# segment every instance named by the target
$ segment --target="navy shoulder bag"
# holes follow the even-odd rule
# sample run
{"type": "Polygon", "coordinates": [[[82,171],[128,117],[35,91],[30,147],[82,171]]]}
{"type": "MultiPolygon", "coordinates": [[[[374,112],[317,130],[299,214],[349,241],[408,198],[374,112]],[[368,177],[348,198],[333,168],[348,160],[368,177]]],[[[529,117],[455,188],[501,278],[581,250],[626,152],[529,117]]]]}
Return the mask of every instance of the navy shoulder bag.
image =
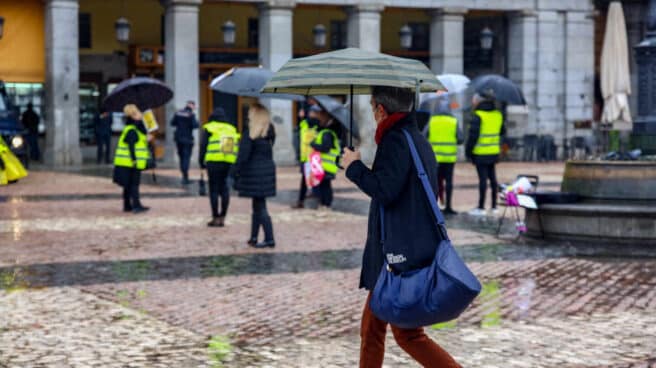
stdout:
{"type": "MultiPolygon", "coordinates": [[[[437,201],[411,135],[404,128],[403,132],[408,142],[415,167],[435,217],[438,230],[443,234],[444,240],[438,245],[433,262],[427,267],[396,274],[389,271],[387,260],[383,265],[370,302],[370,308],[377,317],[395,326],[402,328],[416,328],[452,320],[458,317],[478,295],[481,289],[481,284],[459,256],[453,247],[447,235],[444,218],[438,206],[437,201]]],[[[381,240],[384,249],[384,210],[381,205],[381,240]]]]}

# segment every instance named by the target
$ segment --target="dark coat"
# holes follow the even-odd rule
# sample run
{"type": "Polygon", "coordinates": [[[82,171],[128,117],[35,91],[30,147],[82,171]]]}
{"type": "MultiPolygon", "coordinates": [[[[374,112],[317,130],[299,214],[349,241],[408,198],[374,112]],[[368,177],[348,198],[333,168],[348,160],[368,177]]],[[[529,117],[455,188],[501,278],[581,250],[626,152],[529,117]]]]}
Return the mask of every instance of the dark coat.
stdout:
{"type": "MultiPolygon", "coordinates": [[[[114,166],[113,175],[113,182],[120,186],[124,187],[130,183],[130,178],[131,172],[136,169],[120,166],[114,166]]],[[[125,141],[128,145],[132,159],[132,160],[136,160],[135,144],[138,140],[138,135],[135,131],[131,131],[126,134],[125,141]]],[[[141,121],[135,121],[128,118],[126,121],[126,126],[131,125],[135,125],[142,133],[147,134],[147,131],[143,122],[141,121]]]]}
{"type": "MultiPolygon", "coordinates": [[[[473,164],[493,164],[499,161],[499,155],[474,155],[473,150],[479,138],[481,121],[479,116],[473,112],[470,125],[469,132],[466,144],[466,157],[472,160],[473,164]]],[[[477,106],[476,110],[488,111],[492,111],[496,109],[494,102],[488,101],[483,101],[477,106]]],[[[500,135],[503,136],[506,134],[505,119],[502,125],[500,135]]]]}
{"type": "Polygon", "coordinates": [[[240,142],[238,158],[234,168],[235,178],[235,188],[239,193],[239,197],[261,198],[272,197],[276,195],[276,168],[273,159],[273,145],[275,141],[275,130],[271,124],[266,138],[251,139],[247,130],[242,133],[242,138],[240,142]]]}
{"type": "Polygon", "coordinates": [[[367,168],[360,160],[355,162],[346,170],[346,176],[372,199],[369,212],[367,239],[364,252],[360,283],[360,287],[370,290],[374,288],[384,260],[381,238],[380,213],[379,209],[381,205],[385,207],[386,254],[403,255],[407,261],[391,264],[395,271],[405,271],[423,267],[429,264],[434,258],[436,248],[442,239],[429,203],[417,174],[406,138],[401,129],[406,128],[411,134],[433,187],[433,191],[437,194],[437,163],[431,146],[419,130],[412,117],[408,116],[395,124],[384,136],[377,149],[372,169],[367,168]]]}
{"type": "Polygon", "coordinates": [[[188,144],[193,145],[194,141],[193,134],[193,130],[198,128],[199,124],[192,110],[186,107],[185,109],[178,111],[174,116],[171,122],[171,125],[176,128],[174,135],[174,139],[176,143],[181,144],[188,144]]]}
{"type": "Polygon", "coordinates": [[[38,114],[32,109],[27,109],[23,114],[21,120],[22,125],[28,130],[29,134],[36,135],[38,134],[38,129],[40,118],[38,114]]]}
{"type": "Polygon", "coordinates": [[[95,118],[95,132],[97,138],[103,138],[110,137],[112,133],[111,127],[112,125],[112,117],[111,113],[107,113],[103,114],[98,114],[95,118]]]}

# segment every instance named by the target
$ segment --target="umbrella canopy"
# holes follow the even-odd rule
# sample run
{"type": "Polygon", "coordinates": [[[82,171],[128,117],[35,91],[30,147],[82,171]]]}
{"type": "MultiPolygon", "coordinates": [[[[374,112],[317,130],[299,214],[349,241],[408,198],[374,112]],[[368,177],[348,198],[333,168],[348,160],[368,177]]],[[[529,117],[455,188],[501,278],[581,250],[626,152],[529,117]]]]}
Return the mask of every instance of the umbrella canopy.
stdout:
{"type": "Polygon", "coordinates": [[[303,101],[305,96],[284,94],[264,94],[260,92],[268,80],[273,76],[273,72],[265,68],[259,67],[235,67],[216,77],[210,84],[211,89],[224,93],[259,98],[272,98],[294,100],[303,101]]]}
{"type": "Polygon", "coordinates": [[[628,97],[631,93],[627,36],[624,16],[621,3],[617,2],[612,2],[609,7],[605,34],[601,58],[601,88],[604,101],[604,108],[602,116],[602,123],[613,123],[613,128],[620,130],[632,130],[632,120],[628,101],[628,97]]]}
{"type": "Polygon", "coordinates": [[[438,96],[426,99],[420,105],[419,110],[429,113],[431,115],[449,115],[452,113],[451,106],[451,102],[448,95],[444,95],[438,96]]]}
{"type": "Polygon", "coordinates": [[[349,129],[353,129],[353,135],[359,139],[358,127],[357,122],[353,121],[353,128],[349,127],[350,123],[350,113],[348,109],[341,103],[337,100],[331,97],[323,95],[319,95],[313,97],[322,108],[330,115],[336,120],[340,122],[345,128],[349,129]]]}
{"type": "Polygon", "coordinates": [[[385,86],[414,89],[419,83],[420,90],[426,92],[445,89],[442,85],[426,66],[418,60],[408,59],[367,51],[356,48],[349,48],[291,60],[286,63],[267,83],[263,88],[263,92],[270,93],[286,93],[302,95],[364,94],[371,94],[371,86],[385,86]]]}
{"type": "Polygon", "coordinates": [[[496,98],[496,100],[504,102],[510,105],[526,105],[526,101],[520,88],[512,81],[500,75],[488,74],[476,78],[471,82],[470,86],[475,92],[496,98]]]}
{"type": "Polygon", "coordinates": [[[437,78],[447,90],[450,93],[460,93],[467,89],[468,85],[469,87],[470,80],[467,76],[460,74],[442,74],[437,76],[437,78]]]}
{"type": "Polygon", "coordinates": [[[136,77],[125,80],[116,86],[110,94],[105,98],[103,103],[107,111],[122,111],[124,106],[128,104],[134,104],[142,111],[164,105],[172,99],[173,95],[173,91],[164,83],[156,79],[144,77],[136,77]]]}

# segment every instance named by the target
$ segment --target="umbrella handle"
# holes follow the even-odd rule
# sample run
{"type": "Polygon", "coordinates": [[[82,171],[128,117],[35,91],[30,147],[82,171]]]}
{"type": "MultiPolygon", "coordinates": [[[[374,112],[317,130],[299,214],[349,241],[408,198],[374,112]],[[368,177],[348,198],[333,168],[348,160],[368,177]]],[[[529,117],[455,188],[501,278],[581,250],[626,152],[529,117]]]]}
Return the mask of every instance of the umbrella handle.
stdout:
{"type": "Polygon", "coordinates": [[[350,88],[350,117],[349,142],[349,148],[350,150],[354,150],[353,143],[353,107],[354,103],[353,98],[353,86],[351,83],[350,88]]]}

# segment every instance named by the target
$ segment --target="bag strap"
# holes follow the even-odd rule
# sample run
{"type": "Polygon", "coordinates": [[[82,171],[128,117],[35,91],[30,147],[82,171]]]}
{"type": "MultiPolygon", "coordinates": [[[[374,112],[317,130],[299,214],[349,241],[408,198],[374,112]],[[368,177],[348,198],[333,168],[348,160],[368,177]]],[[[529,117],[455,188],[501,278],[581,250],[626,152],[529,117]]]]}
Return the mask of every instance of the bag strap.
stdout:
{"type": "MultiPolygon", "coordinates": [[[[406,129],[402,129],[408,143],[413,161],[415,167],[419,178],[436,220],[438,229],[445,240],[449,240],[446,228],[444,217],[437,203],[437,199],[430,183],[423,164],[420,158],[411,135],[406,129]]],[[[381,226],[381,244],[385,241],[384,209],[381,204],[380,208],[381,226]]]]}

